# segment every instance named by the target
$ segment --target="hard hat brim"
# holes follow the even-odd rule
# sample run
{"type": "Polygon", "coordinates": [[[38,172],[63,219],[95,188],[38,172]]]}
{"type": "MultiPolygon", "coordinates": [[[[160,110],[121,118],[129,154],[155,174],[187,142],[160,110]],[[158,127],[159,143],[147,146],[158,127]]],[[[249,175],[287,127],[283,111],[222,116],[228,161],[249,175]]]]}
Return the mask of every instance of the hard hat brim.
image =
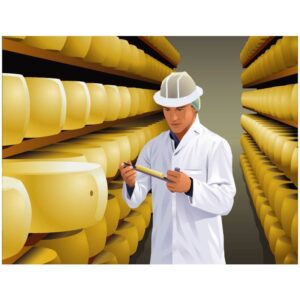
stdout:
{"type": "Polygon", "coordinates": [[[154,95],[153,97],[155,102],[159,105],[167,107],[180,107],[191,103],[203,95],[203,90],[201,87],[197,86],[196,87],[196,88],[192,93],[187,96],[179,98],[169,98],[163,97],[160,95],[160,91],[157,91],[154,95]]]}

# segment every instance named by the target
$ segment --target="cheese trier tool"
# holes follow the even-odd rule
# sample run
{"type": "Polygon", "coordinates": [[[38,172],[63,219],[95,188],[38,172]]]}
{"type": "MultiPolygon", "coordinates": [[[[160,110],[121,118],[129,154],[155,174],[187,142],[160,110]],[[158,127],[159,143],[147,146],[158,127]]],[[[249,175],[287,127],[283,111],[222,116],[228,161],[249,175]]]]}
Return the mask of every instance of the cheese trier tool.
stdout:
{"type": "Polygon", "coordinates": [[[151,176],[164,181],[171,182],[172,182],[171,180],[167,179],[167,177],[162,173],[155,170],[150,169],[146,167],[140,165],[136,165],[134,166],[129,164],[129,163],[124,162],[122,163],[126,166],[131,166],[137,171],[151,176]]]}

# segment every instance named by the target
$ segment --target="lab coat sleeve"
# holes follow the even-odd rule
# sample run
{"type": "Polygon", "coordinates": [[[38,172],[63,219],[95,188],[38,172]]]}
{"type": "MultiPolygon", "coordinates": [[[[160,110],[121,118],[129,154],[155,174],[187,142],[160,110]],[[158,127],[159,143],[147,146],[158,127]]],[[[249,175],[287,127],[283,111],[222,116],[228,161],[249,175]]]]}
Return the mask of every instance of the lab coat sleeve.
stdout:
{"type": "Polygon", "coordinates": [[[191,205],[194,207],[213,214],[222,215],[227,215],[231,210],[233,205],[236,189],[232,172],[232,155],[230,147],[226,140],[222,139],[212,150],[210,154],[209,153],[207,172],[207,179],[206,181],[200,178],[193,178],[193,196],[189,198],[191,205]]]}
{"type": "MultiPolygon", "coordinates": [[[[123,181],[122,194],[123,198],[130,208],[135,208],[137,207],[143,202],[151,188],[151,178],[150,176],[140,172],[137,172],[136,178],[136,182],[131,198],[128,192],[125,181],[124,183],[123,181]]],[[[151,168],[150,159],[150,145],[151,144],[147,143],[142,150],[139,155],[137,160],[136,165],[141,165],[146,167],[151,168]]]]}

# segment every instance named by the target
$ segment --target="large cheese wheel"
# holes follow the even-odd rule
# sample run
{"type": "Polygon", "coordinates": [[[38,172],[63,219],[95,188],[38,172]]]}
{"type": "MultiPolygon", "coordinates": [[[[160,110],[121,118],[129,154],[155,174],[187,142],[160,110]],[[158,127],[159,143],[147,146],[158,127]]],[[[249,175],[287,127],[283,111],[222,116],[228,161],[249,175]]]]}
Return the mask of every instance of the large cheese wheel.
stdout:
{"type": "Polygon", "coordinates": [[[298,194],[294,194],[287,197],[285,197],[282,206],[280,218],[281,218],[281,223],[283,228],[288,236],[291,237],[292,225],[293,218],[294,218],[298,210],[298,194]]]}
{"type": "Polygon", "coordinates": [[[62,81],[66,95],[67,105],[66,119],[63,128],[65,130],[69,130],[78,129],[84,127],[87,123],[90,112],[91,104],[90,95],[86,83],[78,81],[62,81]]]}
{"type": "Polygon", "coordinates": [[[41,240],[36,244],[37,246],[49,248],[55,251],[58,255],[60,259],[62,264],[87,264],[89,257],[89,247],[88,240],[86,234],[84,230],[75,230],[75,231],[52,233],[48,234],[45,238],[41,240]]]}
{"type": "Polygon", "coordinates": [[[104,150],[100,147],[90,145],[86,145],[73,143],[72,142],[64,142],[51,145],[48,146],[40,149],[35,150],[38,151],[52,151],[57,152],[72,153],[76,153],[84,155],[87,161],[92,163],[96,163],[100,165],[106,175],[107,169],[107,158],[104,150]]]}
{"type": "Polygon", "coordinates": [[[272,224],[269,231],[269,235],[267,237],[269,242],[270,248],[273,254],[275,254],[275,245],[277,240],[281,237],[286,236],[285,232],[284,231],[279,222],[278,223],[272,224]]]}
{"type": "Polygon", "coordinates": [[[89,257],[93,257],[99,253],[104,249],[106,241],[107,231],[107,227],[105,218],[104,217],[94,225],[86,228],[84,230],[88,241],[89,249],[89,257]]]}
{"type": "Polygon", "coordinates": [[[15,264],[59,264],[62,262],[61,261],[56,251],[53,250],[48,248],[42,247],[36,247],[38,246],[31,248],[28,252],[16,261],[15,264]]]}
{"type": "Polygon", "coordinates": [[[130,87],[132,88],[128,88],[129,94],[130,92],[131,100],[131,107],[129,116],[134,116],[138,114],[140,104],[139,97],[138,93],[137,88],[136,88],[130,87]]]}
{"type": "Polygon", "coordinates": [[[291,105],[292,119],[296,124],[298,121],[298,84],[294,84],[293,87],[291,95],[291,105]]]}
{"type": "Polygon", "coordinates": [[[101,141],[110,140],[115,141],[118,143],[120,152],[120,162],[124,162],[130,160],[131,154],[130,144],[129,139],[127,136],[118,136],[113,134],[105,133],[95,133],[87,135],[80,137],[84,140],[96,140],[101,141]]]}
{"type": "Polygon", "coordinates": [[[22,75],[14,74],[3,74],[2,87],[2,99],[3,103],[2,108],[2,124],[3,128],[2,132],[3,136],[3,146],[12,145],[21,143],[23,139],[29,123],[30,111],[30,104],[28,88],[25,80],[22,75]]]}
{"type": "Polygon", "coordinates": [[[105,121],[113,121],[118,119],[120,115],[121,109],[121,96],[118,87],[114,85],[104,85],[104,86],[107,96],[108,101],[107,102],[107,111],[105,119],[105,121]]]}
{"type": "Polygon", "coordinates": [[[276,215],[281,219],[282,211],[282,207],[284,202],[286,198],[295,197],[297,197],[297,189],[291,184],[284,184],[277,186],[274,194],[274,197],[270,197],[272,198],[272,206],[274,210],[276,215]]]}
{"type": "Polygon", "coordinates": [[[284,260],[288,253],[289,253],[293,250],[292,248],[291,239],[286,236],[282,236],[276,240],[275,247],[275,254],[274,252],[276,263],[279,264],[283,264],[284,262],[284,260]]]}
{"type": "Polygon", "coordinates": [[[117,69],[124,71],[128,71],[128,70],[130,63],[131,52],[131,48],[127,40],[121,39],[120,40],[121,46],[121,50],[120,59],[118,64],[117,69]]]}
{"type": "Polygon", "coordinates": [[[139,139],[135,134],[134,132],[130,131],[124,131],[124,129],[119,127],[111,127],[111,128],[103,130],[103,134],[113,134],[117,136],[124,136],[128,138],[129,139],[130,147],[130,152],[131,152],[130,156],[130,160],[133,160],[138,156],[140,144],[139,146],[139,139]]]}
{"type": "MultiPolygon", "coordinates": [[[[145,221],[146,228],[148,227],[151,219],[151,213],[152,209],[151,204],[149,201],[144,200],[144,202],[138,207],[133,210],[140,213],[141,213],[145,221]]],[[[150,199],[152,199],[151,197],[150,199]]]]}
{"type": "Polygon", "coordinates": [[[138,243],[138,231],[136,227],[132,224],[128,222],[124,221],[121,221],[118,226],[115,232],[115,234],[120,235],[127,239],[129,244],[129,250],[130,248],[129,254],[131,255],[135,253],[137,249],[138,243]]]}
{"type": "Polygon", "coordinates": [[[136,211],[131,211],[129,215],[125,218],[124,217],[124,221],[126,221],[132,224],[136,227],[138,234],[138,239],[140,242],[143,238],[145,233],[145,230],[146,226],[144,218],[142,214],[136,211]]]}
{"type": "Polygon", "coordinates": [[[139,57],[138,48],[134,45],[130,44],[131,51],[130,54],[131,54],[130,59],[130,63],[128,68],[128,72],[130,73],[137,74],[138,66],[139,57]]]}
{"type": "Polygon", "coordinates": [[[111,252],[109,252],[104,250],[96,256],[93,260],[92,264],[117,264],[118,262],[116,256],[111,252]]]}
{"type": "Polygon", "coordinates": [[[282,48],[283,57],[286,69],[297,64],[298,60],[298,37],[294,36],[284,36],[282,39],[281,50],[282,48]]]}
{"type": "Polygon", "coordinates": [[[263,225],[264,231],[266,236],[268,236],[269,232],[271,226],[276,223],[280,221],[279,220],[276,215],[275,215],[273,211],[271,211],[267,213],[264,219],[263,225]]]}
{"type": "Polygon", "coordinates": [[[291,178],[291,162],[293,153],[296,148],[297,150],[298,144],[298,140],[297,138],[294,140],[286,141],[282,149],[280,165],[282,169],[287,176],[287,177],[291,178]]]}
{"type": "Polygon", "coordinates": [[[292,252],[293,253],[288,253],[284,259],[284,262],[282,263],[287,264],[298,264],[298,258],[296,254],[292,252]]]}
{"type": "Polygon", "coordinates": [[[6,177],[4,175],[2,182],[2,229],[2,255],[4,260],[16,254],[21,250],[25,243],[29,232],[32,214],[31,206],[29,196],[22,182],[14,178],[6,177]]]}
{"type": "Polygon", "coordinates": [[[298,147],[294,149],[292,156],[290,169],[291,175],[291,177],[290,177],[293,183],[298,187],[298,147]]]}
{"type": "Polygon", "coordinates": [[[84,59],[90,62],[98,63],[102,65],[112,67],[116,67],[120,61],[121,51],[121,43],[118,37],[114,36],[93,36],[92,39],[89,50],[87,54],[84,59]]]}
{"type": "Polygon", "coordinates": [[[113,253],[116,257],[118,264],[128,264],[129,262],[130,252],[129,243],[127,239],[120,235],[115,235],[115,234],[107,238],[106,246],[105,247],[105,251],[113,253]]]}
{"type": "Polygon", "coordinates": [[[64,46],[61,51],[62,54],[67,56],[74,57],[84,58],[86,55],[90,47],[92,37],[88,36],[68,36],[64,45],[64,46]]]}
{"type": "Polygon", "coordinates": [[[295,252],[296,251],[298,254],[298,212],[296,212],[295,216],[293,218],[291,228],[291,236],[292,244],[295,252]]]}
{"type": "Polygon", "coordinates": [[[126,118],[130,115],[131,107],[131,95],[127,87],[121,86],[119,87],[118,87],[121,99],[121,107],[119,117],[121,119],[126,118]]]}
{"type": "Polygon", "coordinates": [[[122,189],[123,183],[122,181],[118,181],[114,180],[116,181],[111,181],[108,186],[109,192],[109,193],[113,195],[117,198],[120,208],[120,219],[124,219],[129,213],[131,209],[130,208],[125,201],[122,196],[122,189]]]}
{"type": "Polygon", "coordinates": [[[120,217],[120,206],[117,197],[111,194],[108,194],[108,198],[106,210],[104,216],[107,226],[107,236],[108,236],[112,235],[115,231],[118,225],[120,217]]]}
{"type": "Polygon", "coordinates": [[[119,144],[117,141],[109,140],[99,140],[91,138],[83,137],[81,137],[77,139],[73,139],[72,142],[85,145],[91,145],[101,147],[105,152],[107,160],[107,168],[106,177],[111,178],[115,177],[117,174],[119,169],[120,163],[120,149],[119,144]]]}
{"type": "Polygon", "coordinates": [[[87,83],[87,86],[89,91],[91,103],[91,107],[89,116],[87,122],[88,125],[93,124],[99,124],[103,123],[106,117],[108,106],[108,99],[107,95],[106,90],[102,84],[94,83],[87,83]]]}
{"type": "Polygon", "coordinates": [[[24,38],[22,42],[23,42],[30,46],[42,49],[51,50],[55,50],[59,51],[63,48],[67,38],[66,36],[26,36],[25,39],[24,38]]]}
{"type": "Polygon", "coordinates": [[[6,161],[14,161],[14,162],[18,161],[18,162],[22,161],[26,162],[35,161],[64,161],[83,162],[87,162],[86,158],[85,156],[81,154],[68,152],[40,151],[30,151],[17,155],[10,159],[6,159],[6,161]]]}
{"type": "Polygon", "coordinates": [[[3,174],[6,176],[12,176],[22,181],[26,188],[30,198],[32,209],[32,219],[30,232],[34,233],[55,232],[67,231],[87,227],[94,224],[103,217],[106,208],[107,198],[107,184],[104,172],[100,166],[92,163],[43,161],[19,162],[4,161],[3,162],[3,174]]]}
{"type": "Polygon", "coordinates": [[[66,118],[66,96],[63,87],[62,82],[58,79],[45,78],[25,77],[28,88],[30,99],[30,118],[28,127],[25,133],[25,137],[32,138],[53,135],[59,133],[63,128],[66,118]]]}

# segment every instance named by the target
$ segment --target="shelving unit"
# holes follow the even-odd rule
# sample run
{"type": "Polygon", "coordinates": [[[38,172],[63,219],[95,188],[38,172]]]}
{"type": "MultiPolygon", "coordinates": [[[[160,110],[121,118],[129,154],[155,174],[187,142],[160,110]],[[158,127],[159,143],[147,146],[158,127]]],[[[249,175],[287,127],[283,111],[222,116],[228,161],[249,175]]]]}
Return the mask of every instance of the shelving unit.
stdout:
{"type": "MultiPolygon", "coordinates": [[[[273,48],[273,57],[270,53],[259,61],[251,70],[251,78],[259,78],[247,84],[243,84],[243,88],[254,88],[258,90],[243,92],[242,97],[242,107],[258,114],[241,115],[241,124],[246,133],[241,136],[241,144],[243,151],[240,157],[241,168],[255,208],[271,250],[275,257],[276,263],[283,264],[296,264],[298,260],[298,251],[296,238],[298,229],[296,224],[298,216],[295,208],[298,204],[298,199],[295,200],[295,194],[298,198],[297,178],[298,170],[298,139],[296,134],[298,126],[298,114],[295,110],[298,104],[297,94],[298,62],[294,61],[298,37],[269,37],[242,67],[247,68],[264,54],[274,43],[277,50],[281,51],[282,59],[285,63],[291,61],[289,57],[283,56],[289,53],[293,59],[293,65],[264,78],[259,77],[263,71],[267,74],[267,66],[269,72],[274,70],[274,66],[282,66],[276,59],[275,53],[273,48]],[[280,48],[284,40],[297,38],[297,41],[293,40],[293,44],[285,44],[285,52],[280,48]],[[260,68],[258,75],[258,64],[260,68]],[[278,116],[284,118],[279,120],[278,116]],[[285,210],[282,209],[285,204],[285,210]],[[243,104],[247,104],[252,107],[243,104]]],[[[245,80],[246,76],[241,78],[245,80]]]]}
{"type": "MultiPolygon", "coordinates": [[[[40,49],[7,38],[3,38],[3,73],[16,73],[25,76],[58,78],[62,80],[75,80],[131,87],[133,87],[159,90],[160,81],[154,80],[133,74],[102,66],[99,64],[86,62],[82,59],[64,56],[59,52],[40,49]]],[[[12,158],[16,155],[40,148],[45,146],[83,136],[110,127],[124,124],[127,122],[146,118],[149,116],[157,116],[157,120],[162,118],[161,110],[159,110],[113,121],[106,121],[100,124],[92,125],[87,125],[80,129],[63,131],[58,134],[46,137],[25,139],[19,144],[3,147],[2,154],[2,158],[12,158]]],[[[41,240],[49,234],[45,233],[39,234],[33,233],[28,235],[26,242],[22,250],[15,255],[7,259],[3,260],[3,264],[11,264],[15,262],[26,253],[41,240]]],[[[153,57],[166,65],[170,67],[174,67],[164,56],[158,49],[154,49],[148,44],[144,42],[142,37],[128,37],[128,40],[134,41],[140,48],[153,57]]],[[[119,173],[113,178],[107,178],[108,183],[116,179],[119,173]]]]}

